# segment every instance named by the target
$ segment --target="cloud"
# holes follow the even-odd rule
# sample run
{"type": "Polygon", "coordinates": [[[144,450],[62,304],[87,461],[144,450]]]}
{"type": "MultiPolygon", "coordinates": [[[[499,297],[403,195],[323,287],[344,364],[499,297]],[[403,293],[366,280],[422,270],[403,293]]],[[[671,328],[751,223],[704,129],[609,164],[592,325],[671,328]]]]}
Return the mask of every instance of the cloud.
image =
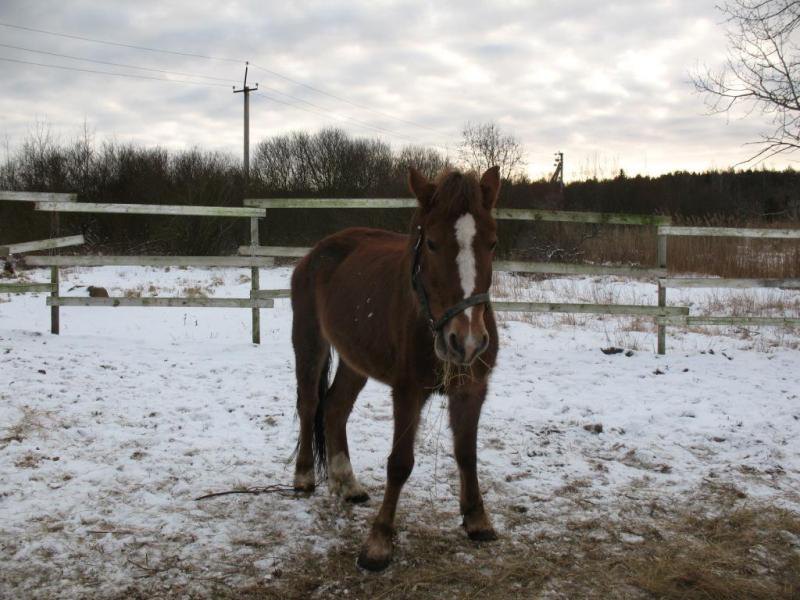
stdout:
{"type": "MultiPolygon", "coordinates": [[[[244,64],[235,61],[251,60],[250,82],[259,81],[262,90],[251,104],[251,140],[288,131],[338,125],[357,135],[384,136],[396,146],[412,142],[455,148],[465,121],[495,121],[524,142],[533,176],[548,172],[556,149],[567,153],[567,176],[577,176],[581,164],[605,155],[629,173],[725,167],[749,155],[743,143],[755,139],[765,124],[757,118],[734,120],[709,116],[689,83],[689,74],[698,62],[717,63],[725,53],[724,40],[712,2],[680,0],[598,2],[579,0],[560,2],[369,2],[220,3],[200,0],[171,2],[35,2],[7,0],[0,9],[0,21],[87,37],[227,59],[214,60],[105,45],[0,27],[0,43],[136,66],[222,78],[199,80],[211,86],[109,76],[0,61],[2,134],[17,143],[36,120],[46,118],[53,130],[69,136],[87,120],[99,136],[174,147],[200,146],[240,153],[241,144],[241,98],[225,86],[240,85],[244,64]],[[360,105],[356,107],[268,73],[262,66],[360,105]]],[[[186,80],[162,73],[120,68],[1,48],[0,57],[101,71],[186,80]]]]}

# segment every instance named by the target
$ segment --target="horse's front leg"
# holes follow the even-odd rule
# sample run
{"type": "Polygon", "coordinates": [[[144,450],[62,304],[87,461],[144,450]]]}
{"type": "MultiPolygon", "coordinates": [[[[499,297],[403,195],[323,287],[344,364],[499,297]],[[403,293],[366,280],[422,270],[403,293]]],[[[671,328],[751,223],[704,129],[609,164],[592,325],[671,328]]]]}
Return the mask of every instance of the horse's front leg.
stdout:
{"type": "Polygon", "coordinates": [[[454,442],[454,451],[460,474],[461,485],[460,490],[460,509],[463,516],[463,525],[470,539],[483,541],[496,539],[497,535],[485,510],[477,476],[477,433],[480,414],[487,390],[486,382],[472,381],[464,385],[459,386],[449,392],[449,413],[454,442]]]}
{"type": "Polygon", "coordinates": [[[392,559],[394,524],[397,504],[402,487],[412,472],[414,461],[414,442],[422,404],[426,396],[418,391],[408,391],[393,389],[394,431],[392,450],[387,462],[387,480],[383,502],[366,541],[358,558],[358,565],[373,572],[386,568],[392,559]]]}

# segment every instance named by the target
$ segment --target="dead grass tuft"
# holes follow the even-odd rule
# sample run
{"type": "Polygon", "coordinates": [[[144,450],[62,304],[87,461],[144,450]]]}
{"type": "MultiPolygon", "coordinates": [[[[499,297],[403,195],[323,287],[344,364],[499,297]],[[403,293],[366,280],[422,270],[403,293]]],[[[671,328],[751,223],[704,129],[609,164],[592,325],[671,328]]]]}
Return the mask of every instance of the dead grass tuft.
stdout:
{"type": "MultiPolygon", "coordinates": [[[[361,573],[354,564],[363,532],[351,531],[342,537],[347,540],[323,555],[310,550],[295,558],[296,569],[286,570],[270,585],[238,590],[239,597],[310,598],[480,598],[495,599],[544,597],[563,598],[649,598],[721,600],[797,598],[800,590],[800,515],[772,506],[742,506],[737,496],[718,493],[721,504],[710,507],[699,500],[671,510],[646,503],[623,510],[625,517],[617,521],[596,517],[566,521],[559,531],[549,531],[558,524],[546,523],[539,534],[519,535],[512,531],[496,543],[485,544],[469,542],[460,530],[442,524],[442,513],[437,524],[424,519],[400,525],[408,532],[398,547],[394,563],[384,574],[361,573]]],[[[527,518],[509,505],[502,517],[527,518]]]]}

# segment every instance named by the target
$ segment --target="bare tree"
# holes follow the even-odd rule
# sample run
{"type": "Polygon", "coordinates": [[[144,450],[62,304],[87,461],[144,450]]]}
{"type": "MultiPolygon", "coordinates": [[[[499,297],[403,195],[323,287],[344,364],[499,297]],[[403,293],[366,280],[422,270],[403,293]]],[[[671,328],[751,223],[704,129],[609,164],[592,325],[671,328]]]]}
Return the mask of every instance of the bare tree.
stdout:
{"type": "Polygon", "coordinates": [[[524,161],[524,152],[520,141],[512,135],[503,133],[497,124],[493,123],[475,124],[468,122],[462,130],[462,141],[459,147],[459,159],[466,167],[479,173],[495,165],[500,167],[501,177],[507,179],[519,174],[524,161]]]}
{"type": "Polygon", "coordinates": [[[728,42],[728,57],[724,66],[716,70],[706,68],[692,76],[697,91],[707,94],[707,103],[712,113],[726,113],[741,105],[749,113],[756,111],[772,117],[773,129],[761,134],[761,139],[750,143],[761,147],[744,164],[759,159],[766,159],[782,153],[793,152],[800,148],[800,49],[797,38],[800,33],[800,0],[729,0],[717,7],[726,15],[726,31],[728,42]]]}

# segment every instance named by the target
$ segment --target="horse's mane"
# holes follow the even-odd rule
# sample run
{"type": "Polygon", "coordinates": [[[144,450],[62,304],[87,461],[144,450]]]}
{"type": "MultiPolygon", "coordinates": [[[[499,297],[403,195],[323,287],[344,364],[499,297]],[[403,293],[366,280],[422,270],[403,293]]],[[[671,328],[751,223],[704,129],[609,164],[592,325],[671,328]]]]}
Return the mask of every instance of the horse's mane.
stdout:
{"type": "Polygon", "coordinates": [[[480,185],[476,176],[473,172],[463,173],[457,170],[450,170],[442,173],[437,177],[436,182],[437,189],[433,201],[433,209],[436,213],[440,211],[452,215],[459,215],[469,211],[479,204],[481,196],[480,185]]]}

